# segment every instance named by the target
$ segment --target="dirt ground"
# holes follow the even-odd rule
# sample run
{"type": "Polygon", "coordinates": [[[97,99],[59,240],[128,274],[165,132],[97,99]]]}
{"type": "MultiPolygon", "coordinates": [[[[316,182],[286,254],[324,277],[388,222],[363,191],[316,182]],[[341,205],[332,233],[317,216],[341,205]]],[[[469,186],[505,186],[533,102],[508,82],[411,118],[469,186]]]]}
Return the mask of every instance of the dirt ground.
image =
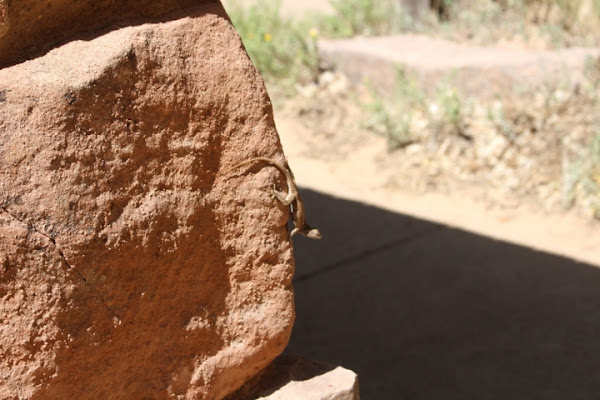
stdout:
{"type": "Polygon", "coordinates": [[[332,152],[328,147],[335,138],[327,138],[298,119],[279,112],[276,121],[283,145],[304,197],[309,222],[324,234],[322,241],[294,238],[296,269],[294,284],[297,316],[288,351],[343,366],[358,373],[362,398],[386,400],[541,399],[593,399],[600,391],[600,382],[595,375],[600,363],[597,341],[600,327],[600,253],[597,223],[572,213],[549,213],[524,202],[504,205],[487,201],[476,188],[458,188],[454,191],[419,193],[395,189],[387,184],[390,177],[398,177],[397,169],[385,166],[388,155],[384,138],[361,136],[332,152]]]}
{"type": "Polygon", "coordinates": [[[491,237],[566,256],[578,260],[600,265],[600,234],[598,222],[573,210],[556,209],[549,211],[537,204],[535,199],[507,194],[491,194],[488,188],[448,180],[444,186],[432,189],[418,186],[418,181],[423,178],[418,172],[400,169],[394,159],[402,155],[388,152],[385,139],[360,129],[349,132],[345,130],[349,119],[356,118],[360,113],[352,101],[342,100],[331,103],[333,111],[324,110],[318,115],[298,115],[293,100],[276,113],[276,121],[285,152],[301,187],[326,193],[330,195],[359,201],[393,211],[461,228],[491,237]],[[412,184],[398,185],[399,180],[410,180],[412,184]]]}
{"type": "Polygon", "coordinates": [[[399,167],[401,153],[388,153],[386,139],[352,126],[359,113],[354,102],[341,98],[329,100],[329,107],[308,111],[301,97],[276,108],[276,122],[285,152],[304,197],[309,222],[324,234],[322,241],[294,238],[296,269],[294,281],[297,314],[292,337],[286,351],[344,366],[358,373],[362,398],[386,400],[541,399],[593,399],[600,391],[600,381],[594,375],[600,363],[597,341],[600,324],[600,254],[598,222],[575,211],[544,209],[535,198],[507,193],[489,193],[490,188],[441,178],[445,185],[433,187],[413,185],[423,181],[422,169],[408,170],[399,167]]]}

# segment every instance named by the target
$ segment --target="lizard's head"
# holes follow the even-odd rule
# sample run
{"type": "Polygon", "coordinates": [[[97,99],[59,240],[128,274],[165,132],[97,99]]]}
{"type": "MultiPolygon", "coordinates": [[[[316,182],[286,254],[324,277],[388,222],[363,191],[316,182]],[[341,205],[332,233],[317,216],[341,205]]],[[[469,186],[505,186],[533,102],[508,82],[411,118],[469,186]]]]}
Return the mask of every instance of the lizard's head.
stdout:
{"type": "Polygon", "coordinates": [[[305,225],[302,229],[295,227],[291,232],[290,237],[293,237],[295,234],[299,233],[309,238],[314,239],[321,239],[322,237],[320,231],[316,228],[311,227],[307,225],[305,225]]]}
{"type": "Polygon", "coordinates": [[[320,239],[322,238],[322,234],[320,232],[317,228],[310,228],[305,234],[304,232],[305,236],[306,236],[312,239],[320,239]]]}

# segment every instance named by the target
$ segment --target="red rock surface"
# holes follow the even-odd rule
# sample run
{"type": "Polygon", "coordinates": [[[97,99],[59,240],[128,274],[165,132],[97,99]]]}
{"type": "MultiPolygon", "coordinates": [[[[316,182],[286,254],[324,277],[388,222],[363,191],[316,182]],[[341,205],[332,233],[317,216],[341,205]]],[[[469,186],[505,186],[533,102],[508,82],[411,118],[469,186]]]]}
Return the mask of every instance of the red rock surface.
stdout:
{"type": "Polygon", "coordinates": [[[9,65],[41,55],[56,45],[78,38],[87,40],[120,26],[137,25],[143,23],[171,20],[195,13],[216,12],[221,6],[217,0],[163,0],[159,1],[147,0],[96,0],[92,2],[73,0],[40,0],[12,1],[0,0],[0,62],[0,68],[9,65]]]}
{"type": "Polygon", "coordinates": [[[280,353],[287,343],[294,317],[292,288],[293,260],[286,225],[288,210],[273,200],[266,189],[275,184],[285,187],[276,169],[258,166],[237,174],[225,173],[234,164],[253,155],[283,157],[265,87],[219,3],[206,1],[183,19],[118,29],[89,41],[73,41],[32,60],[0,70],[0,399],[219,399],[236,389],[280,353]]]}
{"type": "Polygon", "coordinates": [[[4,36],[8,30],[10,25],[9,26],[8,13],[8,8],[5,0],[0,0],[0,37],[4,36]]]}

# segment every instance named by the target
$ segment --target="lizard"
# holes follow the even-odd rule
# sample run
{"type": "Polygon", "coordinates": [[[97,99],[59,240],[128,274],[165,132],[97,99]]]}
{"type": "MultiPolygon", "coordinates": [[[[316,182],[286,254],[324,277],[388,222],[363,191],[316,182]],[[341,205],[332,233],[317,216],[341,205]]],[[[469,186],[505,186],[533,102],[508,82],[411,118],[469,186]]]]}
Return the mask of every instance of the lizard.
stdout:
{"type": "Polygon", "coordinates": [[[280,192],[273,188],[273,194],[284,206],[291,206],[291,212],[294,228],[291,232],[290,237],[293,237],[297,232],[311,239],[321,239],[322,235],[318,229],[310,226],[306,221],[305,210],[303,201],[298,191],[293,174],[289,167],[278,161],[267,157],[253,157],[237,164],[230,168],[228,172],[245,165],[251,164],[257,162],[263,162],[272,165],[281,171],[285,175],[288,192],[280,192]]]}

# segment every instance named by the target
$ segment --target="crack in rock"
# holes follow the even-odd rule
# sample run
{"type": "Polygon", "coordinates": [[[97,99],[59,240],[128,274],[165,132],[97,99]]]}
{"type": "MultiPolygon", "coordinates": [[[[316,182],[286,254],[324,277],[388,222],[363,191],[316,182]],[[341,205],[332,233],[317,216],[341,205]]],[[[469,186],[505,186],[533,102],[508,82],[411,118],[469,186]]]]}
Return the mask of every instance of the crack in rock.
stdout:
{"type": "Polygon", "coordinates": [[[18,222],[28,227],[28,230],[32,232],[37,233],[49,240],[54,246],[58,252],[62,260],[67,267],[75,272],[88,288],[97,296],[101,303],[105,308],[117,321],[120,324],[121,319],[106,303],[101,293],[92,286],[78,269],[68,262],[62,250],[53,237],[38,229],[31,223],[22,220],[12,213],[4,206],[0,206],[0,211],[2,211],[18,222]]]}

